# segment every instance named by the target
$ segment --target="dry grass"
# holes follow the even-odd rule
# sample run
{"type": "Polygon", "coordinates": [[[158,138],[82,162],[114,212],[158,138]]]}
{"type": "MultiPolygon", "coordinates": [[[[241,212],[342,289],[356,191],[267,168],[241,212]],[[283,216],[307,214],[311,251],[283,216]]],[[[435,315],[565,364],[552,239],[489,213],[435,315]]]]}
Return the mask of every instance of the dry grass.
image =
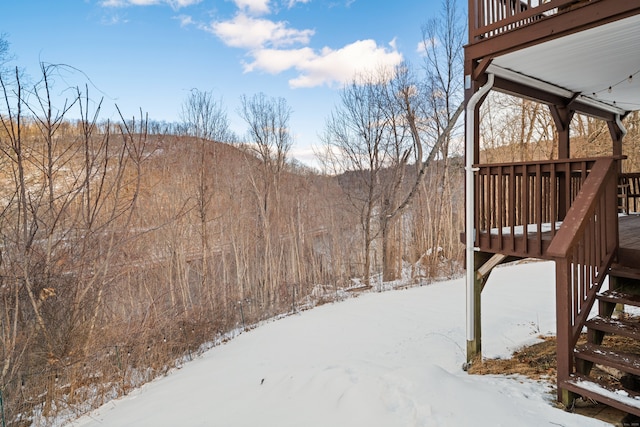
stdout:
{"type": "MultiPolygon", "coordinates": [[[[555,384],[557,371],[556,358],[556,336],[539,336],[543,341],[520,349],[514,352],[510,359],[475,359],[467,371],[472,374],[483,375],[491,374],[502,375],[519,374],[535,380],[547,380],[555,384]]],[[[603,346],[623,352],[640,354],[640,342],[629,338],[612,335],[604,337],[603,346]]],[[[622,373],[610,368],[595,365],[592,370],[591,375],[601,381],[619,387],[619,379],[622,373]]],[[[578,342],[578,346],[586,342],[586,336],[583,335],[578,342]]]]}
{"type": "Polygon", "coordinates": [[[555,336],[543,337],[541,335],[542,342],[525,347],[517,351],[508,359],[479,359],[474,360],[468,370],[469,374],[485,375],[490,374],[505,375],[520,374],[536,380],[543,379],[555,382],[556,374],[556,341],[555,336]]]}

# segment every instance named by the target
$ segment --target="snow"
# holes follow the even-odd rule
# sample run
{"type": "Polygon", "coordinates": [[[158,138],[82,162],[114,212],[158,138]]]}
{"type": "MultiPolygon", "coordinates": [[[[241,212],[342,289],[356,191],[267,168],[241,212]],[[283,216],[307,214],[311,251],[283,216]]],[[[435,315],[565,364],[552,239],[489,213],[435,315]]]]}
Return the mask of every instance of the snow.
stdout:
{"type": "MultiPolygon", "coordinates": [[[[532,234],[538,232],[538,224],[526,224],[526,230],[527,234],[532,234]]],[[[518,225],[513,227],[514,229],[513,234],[517,236],[522,236],[525,229],[525,225],[518,225]]],[[[552,223],[543,223],[540,227],[540,233],[546,233],[552,230],[552,223]]],[[[506,227],[502,227],[501,234],[506,235],[511,235],[511,226],[506,227]]],[[[491,235],[498,235],[500,230],[497,228],[492,228],[490,232],[491,235]]],[[[557,230],[561,227],[562,221],[553,223],[553,227],[557,230]]]]}
{"type": "MultiPolygon", "coordinates": [[[[339,303],[328,304],[265,324],[207,352],[201,357],[116,401],[107,404],[71,424],[76,427],[167,426],[277,427],[298,426],[530,426],[556,425],[589,427],[609,425],[553,407],[554,395],[550,384],[520,377],[468,375],[461,367],[465,361],[465,288],[463,278],[404,290],[366,293],[339,303]]],[[[507,356],[516,348],[535,341],[539,335],[554,332],[554,264],[547,262],[534,262],[494,269],[483,294],[483,349],[486,357],[507,356]]]]}

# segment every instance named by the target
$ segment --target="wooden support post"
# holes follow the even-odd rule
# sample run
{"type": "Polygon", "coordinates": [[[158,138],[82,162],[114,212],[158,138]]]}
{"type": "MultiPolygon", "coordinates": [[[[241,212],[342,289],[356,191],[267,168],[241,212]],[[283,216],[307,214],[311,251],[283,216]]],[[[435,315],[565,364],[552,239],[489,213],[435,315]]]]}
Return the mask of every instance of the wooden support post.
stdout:
{"type": "Polygon", "coordinates": [[[620,127],[616,121],[609,121],[607,122],[612,141],[612,154],[615,156],[622,156],[622,142],[624,135],[625,131],[620,127]]]}
{"type": "Polygon", "coordinates": [[[473,292],[474,298],[474,314],[473,312],[474,322],[473,339],[467,341],[467,363],[471,363],[473,359],[481,357],[482,350],[481,339],[481,294],[484,287],[493,268],[507,258],[500,254],[494,254],[482,252],[474,252],[474,288],[473,292]]]}
{"type": "MultiPolygon", "coordinates": [[[[617,162],[617,168],[616,170],[618,174],[622,174],[622,144],[626,131],[617,121],[607,121],[608,126],[612,141],[612,154],[621,158],[617,162]]],[[[628,212],[628,209],[624,185],[618,188],[618,206],[619,212],[628,212]]]]}
{"type": "MultiPolygon", "coordinates": [[[[550,111],[553,118],[558,136],[558,159],[570,159],[570,123],[575,112],[564,106],[557,106],[551,105],[550,111]]],[[[558,210],[557,214],[559,220],[564,219],[569,207],[567,204],[566,183],[571,178],[568,169],[565,174],[558,177],[559,184],[558,189],[558,210]]]]}
{"type": "Polygon", "coordinates": [[[564,106],[550,106],[550,111],[555,123],[558,136],[558,159],[570,159],[570,123],[575,113],[576,112],[564,106]]]}

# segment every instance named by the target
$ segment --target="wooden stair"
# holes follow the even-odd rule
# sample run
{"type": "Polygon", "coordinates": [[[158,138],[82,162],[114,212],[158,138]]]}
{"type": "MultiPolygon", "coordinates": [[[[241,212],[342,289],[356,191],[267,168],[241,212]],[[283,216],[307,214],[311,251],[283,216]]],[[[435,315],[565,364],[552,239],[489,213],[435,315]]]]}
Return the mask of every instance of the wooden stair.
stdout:
{"type": "Polygon", "coordinates": [[[615,265],[610,270],[610,289],[597,294],[599,314],[586,322],[587,334],[587,342],[574,348],[575,372],[563,383],[563,387],[575,394],[594,400],[640,417],[640,319],[624,318],[617,309],[623,305],[628,306],[640,307],[640,269],[615,265]],[[605,371],[607,375],[599,375],[594,372],[594,366],[600,367],[600,372],[605,371]]]}
{"type": "Polygon", "coordinates": [[[564,387],[568,390],[584,397],[588,398],[631,414],[638,415],[640,412],[640,394],[614,387],[609,386],[601,382],[584,375],[576,373],[572,375],[571,379],[564,383],[564,387]]]}

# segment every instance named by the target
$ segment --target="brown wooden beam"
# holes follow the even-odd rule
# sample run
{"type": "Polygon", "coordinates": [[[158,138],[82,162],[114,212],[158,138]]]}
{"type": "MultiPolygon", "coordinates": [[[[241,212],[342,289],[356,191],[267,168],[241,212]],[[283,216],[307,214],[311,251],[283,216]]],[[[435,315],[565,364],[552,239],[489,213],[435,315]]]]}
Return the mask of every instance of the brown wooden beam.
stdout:
{"type": "Polygon", "coordinates": [[[573,111],[607,121],[615,121],[615,115],[611,112],[592,105],[586,104],[577,100],[579,94],[575,94],[571,97],[565,97],[540,90],[536,88],[499,77],[495,77],[494,90],[511,95],[550,105],[565,106],[569,106],[573,111]]]}
{"type": "MultiPolygon", "coordinates": [[[[489,57],[484,59],[476,65],[471,76],[471,77],[473,81],[477,81],[484,77],[484,80],[486,80],[486,76],[483,76],[486,72],[487,69],[492,62],[493,61],[493,57],[489,57]]],[[[483,83],[480,84],[484,84],[484,81],[483,83]]]]}

